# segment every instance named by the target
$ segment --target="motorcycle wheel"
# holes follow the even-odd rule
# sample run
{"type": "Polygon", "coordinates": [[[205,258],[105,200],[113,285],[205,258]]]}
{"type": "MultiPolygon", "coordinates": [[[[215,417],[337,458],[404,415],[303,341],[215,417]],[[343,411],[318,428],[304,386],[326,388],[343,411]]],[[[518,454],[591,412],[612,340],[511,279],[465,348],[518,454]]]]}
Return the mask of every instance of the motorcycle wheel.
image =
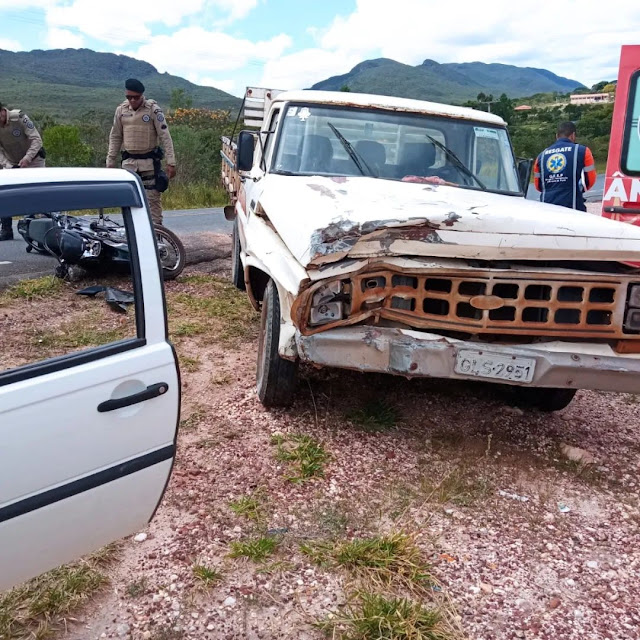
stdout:
{"type": "Polygon", "coordinates": [[[158,249],[164,280],[171,280],[176,278],[183,270],[186,264],[186,252],[183,244],[179,238],[171,231],[165,227],[160,225],[154,225],[158,245],[158,249]]]}

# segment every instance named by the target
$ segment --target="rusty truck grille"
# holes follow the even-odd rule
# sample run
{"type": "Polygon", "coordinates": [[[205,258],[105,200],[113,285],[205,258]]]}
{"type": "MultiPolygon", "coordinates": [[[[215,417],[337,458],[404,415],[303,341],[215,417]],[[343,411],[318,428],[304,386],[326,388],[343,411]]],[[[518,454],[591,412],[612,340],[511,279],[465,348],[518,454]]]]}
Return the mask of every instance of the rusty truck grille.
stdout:
{"type": "MultiPolygon", "coordinates": [[[[624,316],[629,282],[627,277],[584,273],[585,280],[567,283],[566,274],[544,273],[509,274],[490,270],[442,274],[442,269],[416,275],[385,270],[356,274],[348,282],[350,301],[348,317],[332,325],[359,322],[371,316],[398,321],[417,328],[448,330],[474,334],[516,334],[530,336],[553,336],[609,339],[614,338],[636,339],[640,336],[623,332],[624,316]]],[[[308,328],[309,333],[330,328],[326,327],[308,328]]]]}

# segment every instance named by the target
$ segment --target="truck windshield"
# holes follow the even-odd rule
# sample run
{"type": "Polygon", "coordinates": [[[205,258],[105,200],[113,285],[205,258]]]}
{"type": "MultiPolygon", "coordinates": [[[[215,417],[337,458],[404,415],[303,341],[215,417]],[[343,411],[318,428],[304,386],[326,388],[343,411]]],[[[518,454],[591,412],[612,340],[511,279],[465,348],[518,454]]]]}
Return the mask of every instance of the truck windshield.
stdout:
{"type": "Polygon", "coordinates": [[[366,176],[392,180],[420,178],[444,181],[463,187],[518,194],[520,189],[513,151],[505,128],[475,121],[402,112],[314,104],[290,103],[285,107],[283,120],[270,171],[291,175],[366,176]],[[464,167],[455,162],[456,157],[464,167]]]}

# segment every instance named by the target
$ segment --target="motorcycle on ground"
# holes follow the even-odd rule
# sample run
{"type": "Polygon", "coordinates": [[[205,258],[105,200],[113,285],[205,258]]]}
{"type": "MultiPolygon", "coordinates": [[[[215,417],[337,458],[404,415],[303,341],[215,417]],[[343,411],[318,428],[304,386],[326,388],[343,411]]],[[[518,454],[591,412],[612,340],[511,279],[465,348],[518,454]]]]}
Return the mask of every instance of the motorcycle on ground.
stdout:
{"type": "MultiPolygon", "coordinates": [[[[70,267],[78,266],[89,271],[99,271],[103,272],[128,270],[130,263],[130,250],[124,222],[106,215],[101,208],[97,216],[75,216],[62,212],[56,212],[26,216],[18,222],[18,231],[27,244],[26,250],[54,256],[58,261],[56,276],[63,278],[68,277],[70,267]]],[[[164,280],[172,280],[182,272],[186,263],[186,253],[182,242],[173,232],[161,225],[154,225],[158,251],[164,280]]]]}

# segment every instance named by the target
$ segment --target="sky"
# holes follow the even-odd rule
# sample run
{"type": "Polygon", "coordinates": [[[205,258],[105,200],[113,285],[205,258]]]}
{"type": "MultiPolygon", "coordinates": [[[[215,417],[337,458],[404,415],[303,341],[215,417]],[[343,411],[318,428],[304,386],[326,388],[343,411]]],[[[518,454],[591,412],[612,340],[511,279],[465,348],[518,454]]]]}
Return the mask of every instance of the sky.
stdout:
{"type": "Polygon", "coordinates": [[[330,76],[346,73],[362,60],[385,57],[416,66],[427,58],[442,62],[494,62],[542,68],[591,86],[594,82],[616,78],[621,44],[640,44],[640,3],[629,0],[540,0],[523,4],[508,0],[460,1],[453,3],[428,0],[105,0],[0,0],[0,49],[19,51],[36,49],[83,48],[128,55],[151,63],[161,72],[169,72],[199,84],[212,86],[240,96],[247,85],[284,89],[306,88],[330,76]]]}

